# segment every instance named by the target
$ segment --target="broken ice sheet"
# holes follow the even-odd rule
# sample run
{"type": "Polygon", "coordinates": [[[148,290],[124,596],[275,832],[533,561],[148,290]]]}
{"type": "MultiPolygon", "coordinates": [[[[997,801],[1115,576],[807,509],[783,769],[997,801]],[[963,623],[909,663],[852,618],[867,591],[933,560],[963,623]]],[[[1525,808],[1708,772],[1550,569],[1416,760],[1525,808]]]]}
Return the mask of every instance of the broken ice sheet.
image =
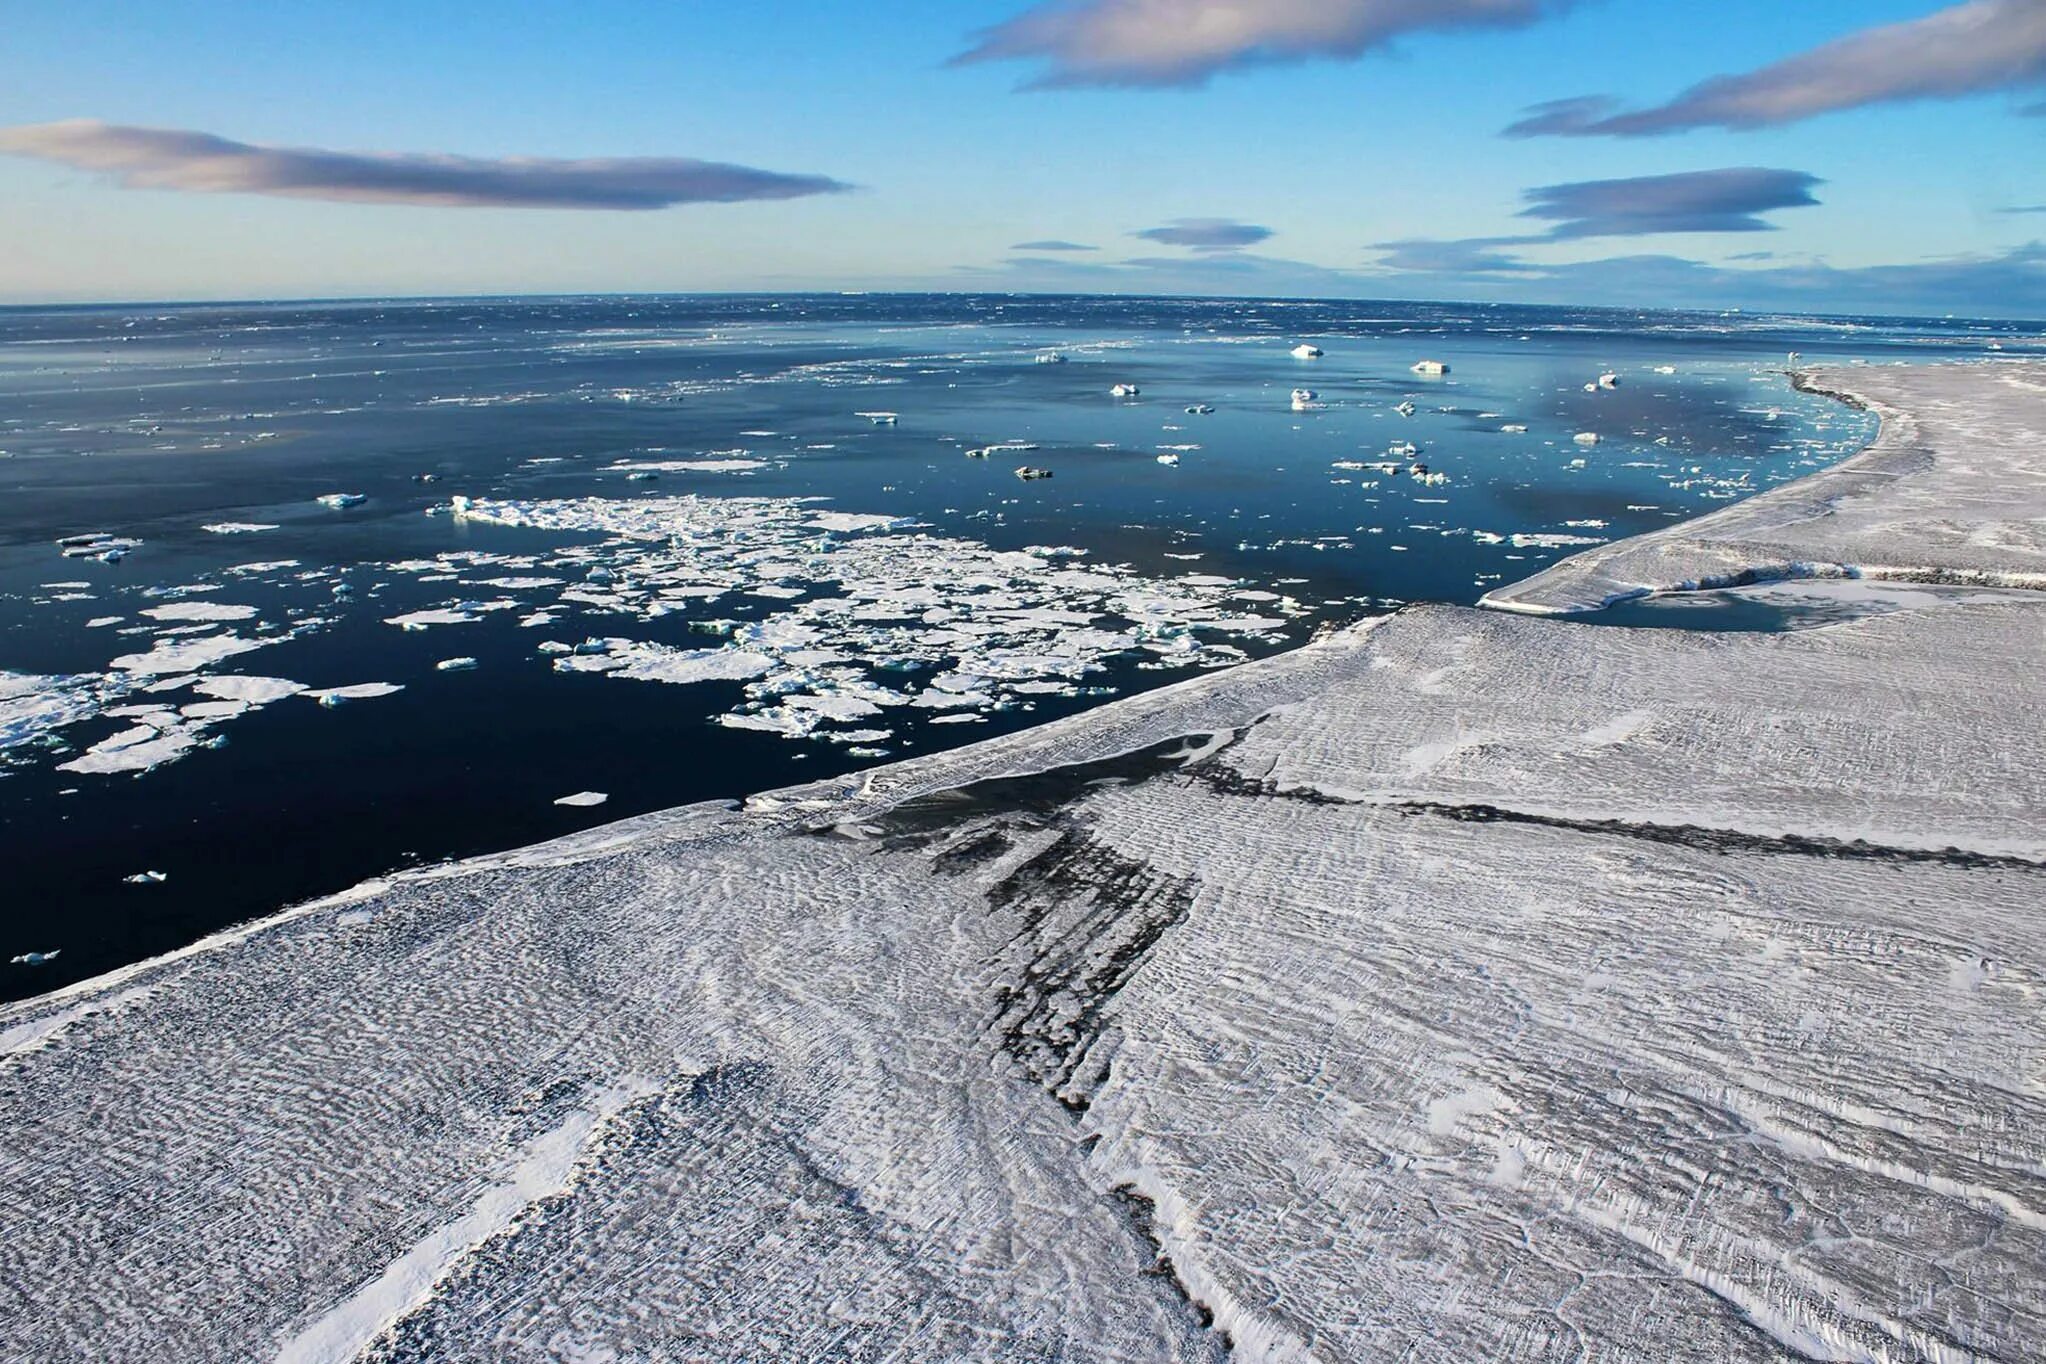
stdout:
{"type": "Polygon", "coordinates": [[[1308,609],[1290,597],[1260,592],[1256,616],[1235,609],[1247,583],[1211,573],[1157,578],[1125,565],[1081,563],[1084,550],[1052,545],[1007,552],[973,540],[920,533],[903,517],[818,510],[816,498],[718,498],[688,496],[629,499],[454,500],[456,515],[494,525],[604,535],[600,542],[563,547],[544,566],[583,573],[538,615],[577,610],[653,620],[693,603],[734,595],[777,604],[760,620],[732,624],[729,645],[693,650],[615,637],[543,646],[559,671],[674,683],[744,681],[747,701],[721,719],[724,724],[803,738],[831,724],[859,724],[890,706],[969,710],[1007,710],[1039,696],[1082,694],[1084,680],[1120,657],[1143,667],[1217,667],[1248,656],[1232,639],[1274,641],[1308,609]]]}

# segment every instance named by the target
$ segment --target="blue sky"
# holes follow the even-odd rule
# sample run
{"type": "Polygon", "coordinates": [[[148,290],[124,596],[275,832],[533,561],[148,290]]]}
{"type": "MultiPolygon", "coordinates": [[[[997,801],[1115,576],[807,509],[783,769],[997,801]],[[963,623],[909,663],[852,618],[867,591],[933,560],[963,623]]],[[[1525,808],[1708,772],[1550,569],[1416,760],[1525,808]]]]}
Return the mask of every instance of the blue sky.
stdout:
{"type": "Polygon", "coordinates": [[[2046,315],[2046,211],[2046,171],[2046,95],[2045,0],[1820,0],[1673,5],[1656,0],[968,0],[468,4],[6,3],[1,88],[0,201],[0,302],[500,292],[962,288],[1306,294],[2046,315]],[[1709,77],[1751,73],[1811,52],[1840,53],[1761,84],[1762,127],[1684,126],[1720,115],[1674,98],[1709,77]],[[1597,94],[1618,100],[1595,117],[1568,112],[1563,135],[1501,136],[1533,105],[1597,94]],[[240,146],[472,158],[458,164],[269,157],[240,146]],[[1884,48],[1886,27],[1953,16],[1957,56],[1915,28],[1884,48]],[[1520,217],[1562,188],[1569,204],[1600,203],[1593,218],[1520,217]],[[1596,122],[1616,110],[1659,135],[1606,135],[1596,122]],[[424,200],[409,185],[446,174],[452,189],[424,200]],[[563,166],[505,170],[499,158],[549,158],[563,166]],[[1040,240],[1090,245],[1091,251],[1014,250],[1040,240]],[[113,129],[37,130],[60,120],[94,120],[113,129]],[[1847,107],[1804,117],[1812,92],[1847,107]],[[992,31],[990,59],[955,63],[992,31]],[[1189,55],[1186,33],[1221,35],[1189,55]]]}

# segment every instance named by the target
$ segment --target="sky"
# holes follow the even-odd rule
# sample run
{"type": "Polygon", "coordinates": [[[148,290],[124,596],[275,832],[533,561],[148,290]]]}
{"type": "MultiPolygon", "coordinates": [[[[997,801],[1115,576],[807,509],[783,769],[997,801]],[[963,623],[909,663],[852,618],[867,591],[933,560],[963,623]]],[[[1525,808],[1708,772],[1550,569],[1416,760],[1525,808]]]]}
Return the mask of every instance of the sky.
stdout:
{"type": "Polygon", "coordinates": [[[1712,0],[816,0],[281,4],[221,0],[0,0],[0,304],[528,293],[938,289],[1410,298],[2046,318],[2046,0],[1712,0]]]}

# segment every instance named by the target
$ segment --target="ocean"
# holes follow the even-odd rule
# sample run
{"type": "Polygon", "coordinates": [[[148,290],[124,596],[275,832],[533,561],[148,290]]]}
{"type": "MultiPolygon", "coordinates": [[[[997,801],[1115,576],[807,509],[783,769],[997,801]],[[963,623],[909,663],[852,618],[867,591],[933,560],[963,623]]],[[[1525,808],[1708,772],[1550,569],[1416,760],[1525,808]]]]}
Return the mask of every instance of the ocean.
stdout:
{"type": "Polygon", "coordinates": [[[1874,434],[1874,418],[1790,385],[1790,352],[1817,364],[2040,353],[2039,332],[2020,324],[1415,304],[922,295],[630,297],[0,310],[0,997],[25,997],[178,947],[231,924],[395,870],[517,846],[636,814],[805,782],[1006,732],[1278,650],[1413,601],[1467,602],[1576,550],[1691,517],[1846,458],[1874,434]]]}

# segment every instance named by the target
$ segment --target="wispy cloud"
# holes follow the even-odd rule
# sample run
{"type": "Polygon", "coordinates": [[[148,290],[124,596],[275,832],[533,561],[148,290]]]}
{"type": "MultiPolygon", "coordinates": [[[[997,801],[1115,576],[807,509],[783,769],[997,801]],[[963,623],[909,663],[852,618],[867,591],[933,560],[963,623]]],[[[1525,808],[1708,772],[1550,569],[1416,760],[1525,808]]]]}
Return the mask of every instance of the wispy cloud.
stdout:
{"type": "Polygon", "coordinates": [[[1773,230],[1773,226],[1758,215],[1774,210],[1817,205],[1811,190],[1822,181],[1806,172],[1754,167],[1740,167],[1654,176],[1559,184],[1526,190],[1528,205],[1519,215],[1554,222],[1549,235],[1555,239],[1689,232],[1748,232],[1773,230]]]}
{"type": "Polygon", "coordinates": [[[255,146],[200,132],[115,125],[89,120],[0,128],[0,153],[28,157],[110,175],[123,188],[254,194],[358,203],[429,206],[653,210],[682,204],[792,198],[845,191],[851,187],[825,176],[784,174],[733,165],[679,158],[491,159],[439,154],[365,153],[255,146]]]}
{"type": "Polygon", "coordinates": [[[1373,244],[1381,268],[1402,272],[1502,277],[1540,273],[1547,269],[1505,249],[1601,237],[1624,237],[1679,233],[1748,233],[1775,229],[1760,214],[1819,203],[1812,191],[1822,181],[1803,171],[1743,167],[1543,186],[1523,191],[1525,206],[1518,215],[1552,224],[1541,233],[1450,239],[1410,238],[1373,244]]]}
{"type": "Polygon", "coordinates": [[[1354,58],[1411,32],[1481,26],[1524,25],[1568,6],[1573,0],[1042,0],[1023,13],[981,34],[978,43],[957,61],[1022,60],[1044,63],[1034,87],[1112,86],[1161,87],[1199,85],[1226,68],[1324,58],[1354,58]]]}
{"type": "Polygon", "coordinates": [[[1017,243],[1010,250],[1026,252],[1089,252],[1098,251],[1099,247],[1058,239],[1048,239],[1017,243]]]}
{"type": "Polygon", "coordinates": [[[1234,251],[1258,244],[1276,235],[1271,228],[1223,218],[1183,218],[1166,225],[1137,231],[1132,236],[1157,243],[1188,248],[1198,252],[1210,253],[1234,251]]]}
{"type": "Polygon", "coordinates": [[[1950,98],[2046,85],[2046,4],[2038,0],[1968,0],[1922,18],[1867,29],[1749,73],[1716,77],[1691,88],[1665,104],[1636,111],[1618,111],[1617,101],[1598,95],[1539,104],[1505,131],[1512,136],[1561,135],[1644,136],[1704,127],[1743,129],[1792,123],[1830,112],[1896,101],[1950,98]]]}
{"type": "Polygon", "coordinates": [[[1474,276],[1527,274],[1537,271],[1540,267],[1499,248],[1539,239],[1520,237],[1441,239],[1411,238],[1375,243],[1370,249],[1381,253],[1379,264],[1385,268],[1401,272],[1450,274],[1474,276]]]}

